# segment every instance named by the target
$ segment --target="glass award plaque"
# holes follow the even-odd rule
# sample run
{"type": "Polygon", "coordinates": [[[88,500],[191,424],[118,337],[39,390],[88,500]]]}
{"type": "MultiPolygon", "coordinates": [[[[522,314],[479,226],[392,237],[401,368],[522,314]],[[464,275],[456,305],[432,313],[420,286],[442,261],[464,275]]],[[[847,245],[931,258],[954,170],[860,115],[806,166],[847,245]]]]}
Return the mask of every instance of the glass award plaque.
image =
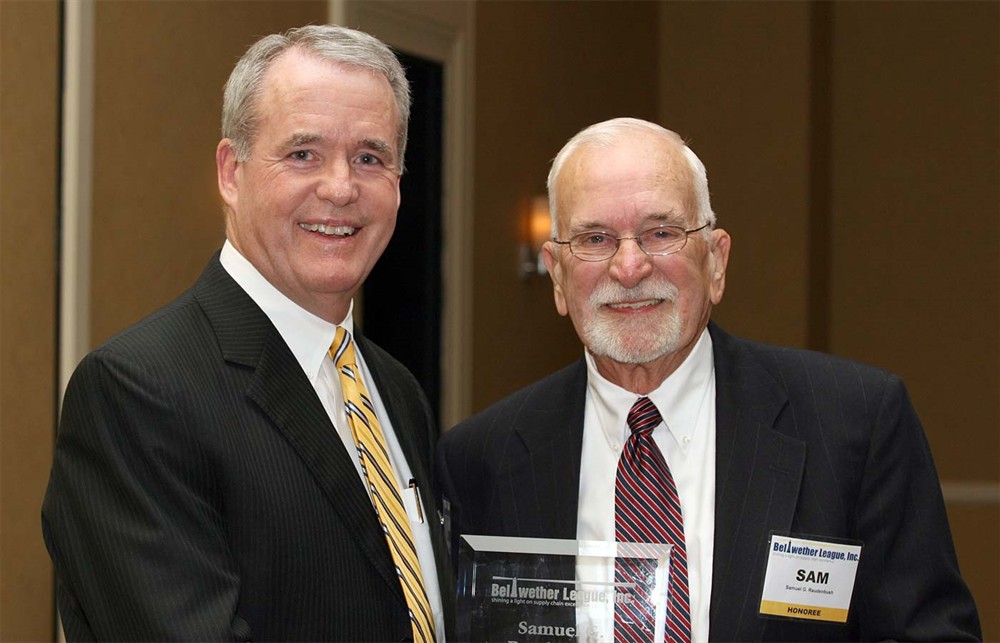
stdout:
{"type": "Polygon", "coordinates": [[[585,641],[591,643],[614,641],[614,624],[616,605],[624,618],[634,618],[633,626],[642,632],[641,640],[663,641],[671,545],[461,535],[459,542],[457,638],[462,641],[485,642],[585,641]]]}

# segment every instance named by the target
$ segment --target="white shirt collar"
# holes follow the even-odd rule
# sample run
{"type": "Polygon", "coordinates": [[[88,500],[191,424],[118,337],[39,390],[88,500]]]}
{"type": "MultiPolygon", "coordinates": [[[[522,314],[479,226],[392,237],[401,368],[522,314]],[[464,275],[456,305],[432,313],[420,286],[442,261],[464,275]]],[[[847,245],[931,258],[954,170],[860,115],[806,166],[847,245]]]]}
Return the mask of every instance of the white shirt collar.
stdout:
{"type": "MultiPolygon", "coordinates": [[[[265,313],[290,349],[311,382],[315,383],[321,367],[335,336],[337,326],[328,322],[304,309],[278,290],[227,240],[221,252],[220,261],[225,269],[265,313]]],[[[353,299],[348,313],[340,325],[353,334],[353,299]]]]}
{"type": "MultiPolygon", "coordinates": [[[[686,451],[697,425],[696,420],[714,371],[712,340],[706,327],[702,333],[692,351],[676,370],[661,383],[659,387],[646,396],[656,405],[670,434],[678,445],[686,451]]],[[[600,374],[592,355],[585,350],[588,373],[588,393],[599,411],[600,417],[611,418],[612,422],[602,427],[609,444],[620,444],[628,437],[627,416],[632,406],[640,396],[609,381],[600,374]]]]}

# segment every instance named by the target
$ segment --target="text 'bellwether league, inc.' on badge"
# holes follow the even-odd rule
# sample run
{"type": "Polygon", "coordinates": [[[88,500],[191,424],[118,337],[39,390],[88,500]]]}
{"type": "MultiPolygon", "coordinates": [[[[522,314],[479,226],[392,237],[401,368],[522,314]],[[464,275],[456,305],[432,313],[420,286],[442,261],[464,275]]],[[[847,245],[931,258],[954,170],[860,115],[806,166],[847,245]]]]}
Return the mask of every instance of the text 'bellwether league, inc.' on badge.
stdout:
{"type": "Polygon", "coordinates": [[[771,616],[845,623],[847,621],[862,545],[831,542],[775,534],[769,539],[767,563],[759,614],[771,616]]]}

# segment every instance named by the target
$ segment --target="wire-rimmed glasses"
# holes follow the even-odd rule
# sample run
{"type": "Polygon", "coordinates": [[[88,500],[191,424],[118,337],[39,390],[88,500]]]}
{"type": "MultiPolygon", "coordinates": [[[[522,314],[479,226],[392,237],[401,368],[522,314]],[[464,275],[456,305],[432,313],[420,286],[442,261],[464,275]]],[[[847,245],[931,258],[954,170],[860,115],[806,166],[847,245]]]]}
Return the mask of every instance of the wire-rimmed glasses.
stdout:
{"type": "Polygon", "coordinates": [[[607,232],[599,231],[589,231],[580,233],[567,240],[552,239],[555,244],[568,245],[571,253],[576,257],[584,261],[594,262],[608,260],[617,253],[621,241],[631,239],[635,240],[642,251],[651,256],[664,256],[679,252],[685,246],[689,235],[707,228],[711,224],[707,223],[698,228],[688,230],[675,225],[659,225],[644,230],[633,236],[625,236],[619,237],[607,232]]]}

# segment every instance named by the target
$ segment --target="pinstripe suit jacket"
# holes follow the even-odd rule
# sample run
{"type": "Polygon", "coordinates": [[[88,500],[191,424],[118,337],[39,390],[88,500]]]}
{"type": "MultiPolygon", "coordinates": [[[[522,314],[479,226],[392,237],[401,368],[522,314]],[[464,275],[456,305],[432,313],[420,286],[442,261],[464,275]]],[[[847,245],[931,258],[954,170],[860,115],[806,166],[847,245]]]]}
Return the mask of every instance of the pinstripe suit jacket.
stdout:
{"type": "MultiPolygon", "coordinates": [[[[223,269],[216,255],[194,287],[163,309],[108,341],[81,362],[66,392],[53,467],[43,509],[43,533],[57,572],[59,608],[69,640],[296,640],[395,641],[412,638],[406,605],[385,541],[357,472],[308,379],[267,317],[223,269]]],[[[415,478],[427,490],[436,431],[425,397],[411,373],[375,345],[357,337],[415,478]]],[[[450,580],[441,526],[434,520],[432,531],[444,596],[450,580]]],[[[425,515],[438,516],[434,494],[424,493],[425,515]]]]}
{"type": "MultiPolygon", "coordinates": [[[[924,640],[953,641],[981,638],[976,608],[958,569],[937,476],[925,436],[900,379],[883,371],[817,353],[761,345],[731,337],[712,323],[717,399],[716,510],[709,638],[716,641],[924,640]],[[864,541],[848,623],[843,625],[758,617],[768,536],[774,530],[864,541]]],[[[439,444],[436,469],[441,492],[452,502],[453,532],[531,537],[575,538],[587,371],[583,360],[519,391],[445,433],[439,444]]]]}

